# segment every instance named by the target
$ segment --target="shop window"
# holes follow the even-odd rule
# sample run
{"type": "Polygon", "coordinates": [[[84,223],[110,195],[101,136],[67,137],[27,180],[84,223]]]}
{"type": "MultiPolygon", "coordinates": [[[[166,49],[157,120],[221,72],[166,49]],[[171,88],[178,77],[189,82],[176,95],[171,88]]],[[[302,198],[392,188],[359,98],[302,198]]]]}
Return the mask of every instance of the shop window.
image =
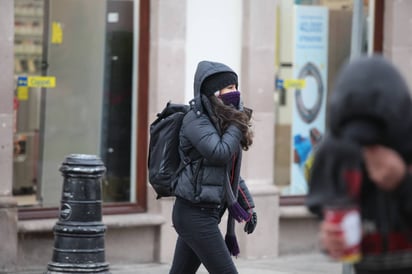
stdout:
{"type": "MultiPolygon", "coordinates": [[[[147,109],[139,109],[138,101],[147,100],[147,89],[140,89],[147,80],[144,76],[138,84],[138,70],[147,68],[138,57],[142,52],[136,42],[141,35],[135,15],[140,18],[140,6],[148,7],[148,1],[78,0],[15,0],[15,79],[14,118],[13,194],[23,212],[25,207],[32,210],[41,209],[58,208],[61,197],[62,178],[59,168],[65,157],[71,154],[90,154],[99,156],[105,164],[107,170],[102,183],[103,201],[105,205],[129,204],[144,208],[145,200],[143,194],[145,187],[138,187],[147,183],[137,183],[139,178],[145,178],[145,172],[138,174],[139,170],[138,166],[145,165],[144,159],[137,157],[139,145],[146,142],[144,138],[140,141],[137,125],[141,121],[138,113],[147,109]]],[[[138,129],[147,132],[145,126],[138,129]]],[[[144,11],[148,16],[148,8],[144,11]]]]}
{"type": "Polygon", "coordinates": [[[279,5],[277,53],[276,102],[275,146],[275,183],[280,188],[282,198],[286,198],[290,201],[296,198],[297,203],[303,203],[303,199],[308,190],[308,177],[313,159],[313,155],[327,128],[327,119],[326,104],[333,87],[336,75],[341,67],[354,53],[363,54],[373,51],[373,37],[371,28],[375,14],[371,10],[369,1],[342,0],[338,1],[319,0],[295,1],[282,0],[279,5]],[[354,36],[354,27],[360,35],[354,36]]]}

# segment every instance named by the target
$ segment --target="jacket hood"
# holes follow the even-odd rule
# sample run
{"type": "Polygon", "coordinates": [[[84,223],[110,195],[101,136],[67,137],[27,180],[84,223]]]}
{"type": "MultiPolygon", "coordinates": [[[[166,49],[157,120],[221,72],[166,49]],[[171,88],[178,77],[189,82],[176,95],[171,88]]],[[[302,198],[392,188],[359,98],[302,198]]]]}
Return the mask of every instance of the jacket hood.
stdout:
{"type": "Polygon", "coordinates": [[[230,72],[236,74],[230,67],[224,64],[218,62],[208,61],[203,61],[199,62],[195,73],[194,80],[194,97],[199,97],[200,95],[200,89],[203,82],[206,78],[214,74],[224,72],[230,72]]]}
{"type": "Polygon", "coordinates": [[[397,150],[412,160],[412,146],[409,141],[412,137],[412,103],[408,87],[400,72],[387,60],[381,56],[365,57],[357,59],[345,65],[338,76],[329,104],[329,116],[330,128],[333,135],[351,139],[362,145],[373,144],[380,144],[387,145],[397,150]]]}

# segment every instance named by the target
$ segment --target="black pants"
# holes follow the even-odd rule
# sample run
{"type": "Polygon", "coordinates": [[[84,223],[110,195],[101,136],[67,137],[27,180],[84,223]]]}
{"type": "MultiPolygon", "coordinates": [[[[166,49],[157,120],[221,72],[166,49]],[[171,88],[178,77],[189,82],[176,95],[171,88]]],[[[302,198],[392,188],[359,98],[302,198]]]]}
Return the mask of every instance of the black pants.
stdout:
{"type": "Polygon", "coordinates": [[[219,210],[217,209],[193,206],[177,197],[173,210],[172,218],[175,229],[179,236],[177,240],[172,267],[169,274],[187,274],[196,273],[201,263],[205,266],[209,273],[214,274],[234,274],[238,273],[229,252],[218,226],[219,220],[219,210]]]}

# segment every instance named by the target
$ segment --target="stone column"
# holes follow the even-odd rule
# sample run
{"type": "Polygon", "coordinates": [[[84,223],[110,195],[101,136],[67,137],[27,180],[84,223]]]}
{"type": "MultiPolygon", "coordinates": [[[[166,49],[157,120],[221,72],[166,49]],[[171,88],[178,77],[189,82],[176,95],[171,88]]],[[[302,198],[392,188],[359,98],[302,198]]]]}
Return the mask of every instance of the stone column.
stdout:
{"type": "MultiPolygon", "coordinates": [[[[174,0],[162,1],[160,0],[150,1],[151,6],[150,37],[150,55],[149,110],[149,121],[153,121],[159,111],[165,107],[167,101],[178,102],[184,102],[185,56],[185,48],[186,34],[185,30],[186,18],[186,1],[174,0]]],[[[160,213],[165,219],[165,223],[160,227],[159,238],[155,248],[155,259],[160,262],[170,263],[173,258],[173,254],[177,235],[172,226],[171,213],[174,201],[174,197],[164,198],[155,201],[155,195],[153,190],[149,184],[148,189],[149,212],[153,212],[160,213]]]]}
{"type": "Polygon", "coordinates": [[[0,131],[0,172],[1,176],[0,185],[0,241],[5,248],[0,248],[0,272],[12,270],[16,267],[17,261],[17,205],[12,195],[13,131],[13,96],[14,82],[13,78],[14,68],[13,56],[14,26],[14,1],[4,0],[0,0],[0,61],[0,131]]]}
{"type": "Polygon", "coordinates": [[[259,1],[243,1],[243,32],[242,51],[241,90],[245,105],[253,109],[253,129],[255,134],[254,142],[249,151],[243,153],[242,174],[255,200],[258,217],[258,232],[247,236],[242,230],[244,226],[238,225],[239,232],[237,233],[241,250],[241,257],[278,256],[279,193],[274,184],[275,115],[274,92],[275,66],[276,11],[279,1],[267,0],[259,1]]]}
{"type": "Polygon", "coordinates": [[[412,15],[410,11],[412,10],[412,1],[393,0],[386,0],[384,3],[384,17],[383,52],[385,56],[392,60],[394,64],[398,67],[408,83],[410,88],[412,88],[412,76],[410,73],[412,69],[412,38],[410,34],[412,30],[412,15]]]}

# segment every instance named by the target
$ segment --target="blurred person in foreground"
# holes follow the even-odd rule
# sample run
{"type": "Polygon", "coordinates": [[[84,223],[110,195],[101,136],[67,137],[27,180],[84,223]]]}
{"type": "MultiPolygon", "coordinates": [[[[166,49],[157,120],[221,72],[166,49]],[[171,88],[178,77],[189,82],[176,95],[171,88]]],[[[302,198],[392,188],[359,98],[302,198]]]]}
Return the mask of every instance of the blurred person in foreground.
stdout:
{"type": "Polygon", "coordinates": [[[329,131],[318,149],[310,176],[310,187],[306,202],[309,210],[322,218],[320,229],[320,240],[322,247],[332,258],[341,259],[347,246],[347,240],[342,232],[342,226],[325,220],[325,209],[332,205],[337,206],[356,205],[359,209],[361,222],[360,247],[361,257],[354,265],[355,273],[360,274],[397,274],[412,273],[412,102],[407,84],[395,67],[380,55],[370,57],[361,57],[345,65],[339,75],[328,106],[329,116],[329,131]]]}

